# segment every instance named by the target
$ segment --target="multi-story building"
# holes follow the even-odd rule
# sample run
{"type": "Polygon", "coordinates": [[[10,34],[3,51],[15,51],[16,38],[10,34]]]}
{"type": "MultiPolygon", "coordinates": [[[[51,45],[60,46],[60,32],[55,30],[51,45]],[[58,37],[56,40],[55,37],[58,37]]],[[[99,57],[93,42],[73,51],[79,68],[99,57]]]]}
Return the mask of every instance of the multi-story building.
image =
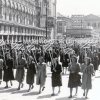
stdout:
{"type": "MultiPolygon", "coordinates": [[[[39,28],[39,23],[40,25],[39,19],[37,17],[40,13],[39,14],[40,7],[39,9],[40,5],[36,1],[38,0],[0,0],[0,39],[4,40],[5,41],[15,42],[22,41],[22,42],[26,41],[29,42],[27,41],[37,42],[35,43],[39,42],[43,42],[43,41],[46,36],[46,30],[43,28],[39,28]]],[[[49,35],[49,30],[48,33],[49,35]]]]}
{"type": "Polygon", "coordinates": [[[66,28],[72,27],[71,26],[71,19],[68,17],[66,17],[62,15],[59,13],[57,13],[57,34],[59,34],[64,35],[62,34],[66,32],[66,28]]]}
{"type": "Polygon", "coordinates": [[[40,27],[47,29],[51,31],[53,30],[53,32],[51,32],[51,38],[55,38],[56,36],[56,30],[55,32],[56,28],[56,0],[41,0],[41,14],[40,23],[40,27]]]}
{"type": "Polygon", "coordinates": [[[91,14],[84,17],[84,18],[87,25],[88,26],[94,27],[92,28],[96,31],[94,32],[100,33],[100,16],[96,16],[96,15],[91,14]]]}

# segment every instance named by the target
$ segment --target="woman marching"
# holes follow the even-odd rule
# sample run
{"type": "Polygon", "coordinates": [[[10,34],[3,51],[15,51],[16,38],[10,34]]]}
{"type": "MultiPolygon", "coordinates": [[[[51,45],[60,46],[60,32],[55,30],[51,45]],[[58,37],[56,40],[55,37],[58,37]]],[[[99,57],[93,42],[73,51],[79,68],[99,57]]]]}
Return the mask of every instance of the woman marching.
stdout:
{"type": "Polygon", "coordinates": [[[24,79],[25,69],[27,65],[26,62],[25,58],[24,58],[22,53],[20,53],[18,59],[18,66],[16,72],[16,79],[19,83],[18,89],[16,90],[20,90],[20,88],[23,88],[23,83],[22,83],[24,79]]]}
{"type": "Polygon", "coordinates": [[[77,62],[77,60],[76,56],[72,56],[71,63],[69,66],[69,69],[68,70],[70,71],[69,78],[68,86],[70,89],[70,94],[69,98],[72,98],[72,94],[73,88],[76,88],[76,92],[75,95],[77,95],[78,90],[78,86],[82,85],[81,84],[81,80],[80,82],[81,76],[79,74],[80,70],[80,66],[77,62]]]}
{"type": "Polygon", "coordinates": [[[39,85],[40,85],[39,93],[41,93],[41,87],[43,92],[44,89],[45,88],[44,84],[45,86],[46,76],[47,78],[46,73],[46,64],[42,62],[44,62],[44,61],[43,57],[39,57],[39,62],[37,66],[37,75],[36,84],[39,85]]]}
{"type": "Polygon", "coordinates": [[[28,66],[26,79],[26,83],[30,85],[29,86],[28,93],[32,88],[33,90],[34,85],[33,87],[34,79],[36,72],[35,63],[32,57],[33,56],[29,56],[29,62],[28,66]]]}
{"type": "Polygon", "coordinates": [[[58,93],[60,93],[60,88],[62,85],[62,80],[61,75],[62,69],[60,63],[59,65],[59,60],[60,59],[56,58],[56,64],[55,64],[51,66],[52,78],[52,85],[53,93],[50,95],[52,96],[56,95],[54,93],[55,86],[56,88],[58,85],[59,89],[58,93]]]}
{"type": "Polygon", "coordinates": [[[3,72],[2,74],[4,63],[3,57],[0,55],[0,85],[2,81],[2,76],[3,72]]]}
{"type": "Polygon", "coordinates": [[[91,90],[92,86],[92,75],[94,75],[94,68],[92,63],[91,65],[91,60],[88,56],[85,60],[85,62],[83,65],[82,63],[81,70],[83,74],[82,77],[82,89],[84,90],[83,97],[84,95],[86,99],[87,97],[87,96],[90,88],[91,90]]]}
{"type": "Polygon", "coordinates": [[[8,88],[8,81],[10,81],[12,87],[12,83],[11,80],[14,80],[13,67],[13,60],[10,55],[10,53],[7,53],[5,59],[6,60],[3,70],[4,68],[4,72],[3,81],[7,82],[6,83],[5,89],[6,88],[8,88]]]}

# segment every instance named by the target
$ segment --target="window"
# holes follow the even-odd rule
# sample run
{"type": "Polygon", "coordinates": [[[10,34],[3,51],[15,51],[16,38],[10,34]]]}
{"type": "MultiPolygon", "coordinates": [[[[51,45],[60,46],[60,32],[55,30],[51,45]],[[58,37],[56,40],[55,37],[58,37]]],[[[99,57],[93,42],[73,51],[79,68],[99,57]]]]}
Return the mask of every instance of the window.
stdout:
{"type": "Polygon", "coordinates": [[[6,31],[6,26],[4,26],[4,34],[6,31]]]}
{"type": "Polygon", "coordinates": [[[91,26],[96,27],[96,23],[92,23],[94,24],[91,26]]]}
{"type": "Polygon", "coordinates": [[[1,31],[1,24],[0,26],[0,33],[1,31]]]}
{"type": "Polygon", "coordinates": [[[16,17],[18,23],[18,16],[19,18],[18,14],[16,17]]]}
{"type": "Polygon", "coordinates": [[[9,17],[10,22],[12,20],[12,16],[10,12],[9,17]]]}
{"type": "Polygon", "coordinates": [[[90,23],[89,23],[86,25],[90,26],[90,23]]]}
{"type": "Polygon", "coordinates": [[[7,14],[5,12],[5,21],[7,18],[7,14]]]}
{"type": "Polygon", "coordinates": [[[10,27],[10,33],[12,33],[12,27],[10,27]]]}
{"type": "Polygon", "coordinates": [[[62,26],[62,23],[59,23],[59,26],[62,26]]]}

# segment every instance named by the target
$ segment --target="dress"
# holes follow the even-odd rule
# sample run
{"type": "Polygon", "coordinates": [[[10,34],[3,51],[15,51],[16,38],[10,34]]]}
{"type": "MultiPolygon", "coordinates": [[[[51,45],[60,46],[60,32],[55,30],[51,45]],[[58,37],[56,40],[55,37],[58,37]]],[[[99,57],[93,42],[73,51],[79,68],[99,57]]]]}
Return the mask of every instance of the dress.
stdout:
{"type": "Polygon", "coordinates": [[[62,72],[61,65],[59,64],[57,64],[55,68],[56,72],[54,71],[53,66],[51,67],[52,77],[52,87],[61,86],[62,86],[62,82],[61,73],[62,72]]]}
{"type": "Polygon", "coordinates": [[[26,66],[26,61],[23,57],[22,59],[19,59],[18,62],[18,66],[16,72],[16,80],[20,83],[22,83],[24,79],[25,69],[24,69],[26,66]]]}
{"type": "Polygon", "coordinates": [[[94,66],[94,70],[98,70],[99,63],[99,59],[98,56],[94,56],[92,60],[92,62],[94,66]]]}
{"type": "Polygon", "coordinates": [[[44,86],[45,85],[46,77],[46,64],[45,63],[39,64],[41,63],[38,63],[37,68],[37,72],[36,77],[37,75],[36,80],[36,84],[39,85],[44,86]]]}
{"type": "Polygon", "coordinates": [[[92,75],[94,71],[94,69],[93,64],[88,65],[88,66],[84,64],[83,63],[81,68],[83,73],[82,78],[82,89],[91,89],[92,87],[92,75]]]}
{"type": "Polygon", "coordinates": [[[0,59],[0,79],[2,79],[2,75],[3,63],[3,59],[0,59]]]}
{"type": "Polygon", "coordinates": [[[4,72],[3,81],[8,82],[6,81],[13,80],[14,80],[13,67],[13,59],[7,59],[6,61],[6,65],[4,67],[4,72]]]}
{"type": "Polygon", "coordinates": [[[62,67],[68,67],[69,62],[70,62],[68,54],[64,54],[62,62],[62,67]]]}
{"type": "Polygon", "coordinates": [[[69,88],[73,88],[79,86],[81,86],[81,80],[80,82],[81,76],[77,73],[80,71],[80,67],[78,63],[74,64],[76,65],[71,65],[69,69],[70,72],[69,77],[68,86],[69,88]]]}
{"type": "Polygon", "coordinates": [[[36,70],[35,65],[36,64],[32,63],[30,65],[29,63],[29,68],[27,70],[26,83],[29,84],[33,84],[34,82],[34,77],[36,73],[36,70]]]}

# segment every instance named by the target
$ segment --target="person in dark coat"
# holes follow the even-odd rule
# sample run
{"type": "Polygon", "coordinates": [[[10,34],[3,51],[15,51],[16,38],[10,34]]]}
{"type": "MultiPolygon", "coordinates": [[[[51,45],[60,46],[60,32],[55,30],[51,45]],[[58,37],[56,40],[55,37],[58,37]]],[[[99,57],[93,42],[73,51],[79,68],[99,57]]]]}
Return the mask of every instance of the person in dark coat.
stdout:
{"type": "Polygon", "coordinates": [[[99,62],[99,58],[96,51],[95,53],[94,51],[92,59],[92,62],[94,66],[95,75],[97,70],[98,70],[99,62]]]}
{"type": "Polygon", "coordinates": [[[45,57],[45,64],[46,62],[49,66],[51,61],[51,60],[49,51],[46,51],[45,54],[44,59],[45,57]]]}
{"type": "Polygon", "coordinates": [[[92,76],[94,76],[94,67],[92,63],[91,62],[91,58],[87,57],[85,59],[85,64],[84,62],[81,66],[82,78],[82,89],[84,90],[83,97],[84,95],[87,100],[87,96],[90,89],[92,89],[92,76]]]}
{"type": "Polygon", "coordinates": [[[7,53],[5,59],[4,73],[3,80],[4,82],[5,80],[6,84],[5,88],[8,88],[8,81],[10,81],[12,86],[12,83],[11,80],[14,80],[13,67],[13,60],[10,55],[10,53],[7,53]]]}
{"type": "Polygon", "coordinates": [[[68,86],[70,89],[70,94],[69,98],[72,98],[72,94],[73,88],[76,88],[76,94],[74,95],[77,95],[78,87],[79,86],[81,85],[81,80],[80,82],[81,76],[79,74],[80,70],[80,66],[77,62],[77,60],[76,56],[73,56],[71,60],[72,60],[71,64],[69,65],[69,69],[68,69],[70,72],[69,77],[68,86]]]}
{"type": "Polygon", "coordinates": [[[44,60],[42,56],[39,58],[39,63],[37,65],[37,69],[36,80],[36,84],[40,86],[39,91],[40,94],[41,92],[41,88],[42,90],[42,92],[45,88],[45,84],[47,75],[46,74],[46,63],[45,65],[44,60]]]}
{"type": "Polygon", "coordinates": [[[25,69],[27,66],[26,60],[23,55],[24,54],[19,54],[18,60],[18,64],[16,72],[16,79],[19,83],[18,89],[16,90],[20,90],[20,87],[23,88],[23,83],[25,71],[25,69]]]}
{"type": "Polygon", "coordinates": [[[56,58],[56,66],[54,62],[54,65],[51,66],[52,78],[52,85],[53,93],[50,95],[52,96],[56,95],[54,93],[55,86],[56,88],[58,85],[59,89],[58,93],[60,93],[60,88],[62,85],[62,80],[61,75],[62,69],[60,63],[59,65],[59,60],[60,59],[56,58]]]}
{"type": "Polygon", "coordinates": [[[3,62],[4,64],[3,58],[4,57],[0,56],[0,85],[2,81],[2,75],[3,73],[2,74],[3,68],[3,62]]]}
{"type": "Polygon", "coordinates": [[[63,57],[61,58],[62,60],[63,74],[64,74],[64,68],[66,68],[65,71],[65,75],[67,70],[68,65],[70,61],[69,57],[70,56],[66,53],[67,54],[63,53],[63,57]]]}
{"type": "Polygon", "coordinates": [[[29,56],[29,63],[27,71],[26,82],[26,83],[30,85],[29,86],[28,93],[32,88],[33,90],[34,85],[33,87],[34,79],[36,72],[35,63],[32,57],[33,56],[29,56]]]}

